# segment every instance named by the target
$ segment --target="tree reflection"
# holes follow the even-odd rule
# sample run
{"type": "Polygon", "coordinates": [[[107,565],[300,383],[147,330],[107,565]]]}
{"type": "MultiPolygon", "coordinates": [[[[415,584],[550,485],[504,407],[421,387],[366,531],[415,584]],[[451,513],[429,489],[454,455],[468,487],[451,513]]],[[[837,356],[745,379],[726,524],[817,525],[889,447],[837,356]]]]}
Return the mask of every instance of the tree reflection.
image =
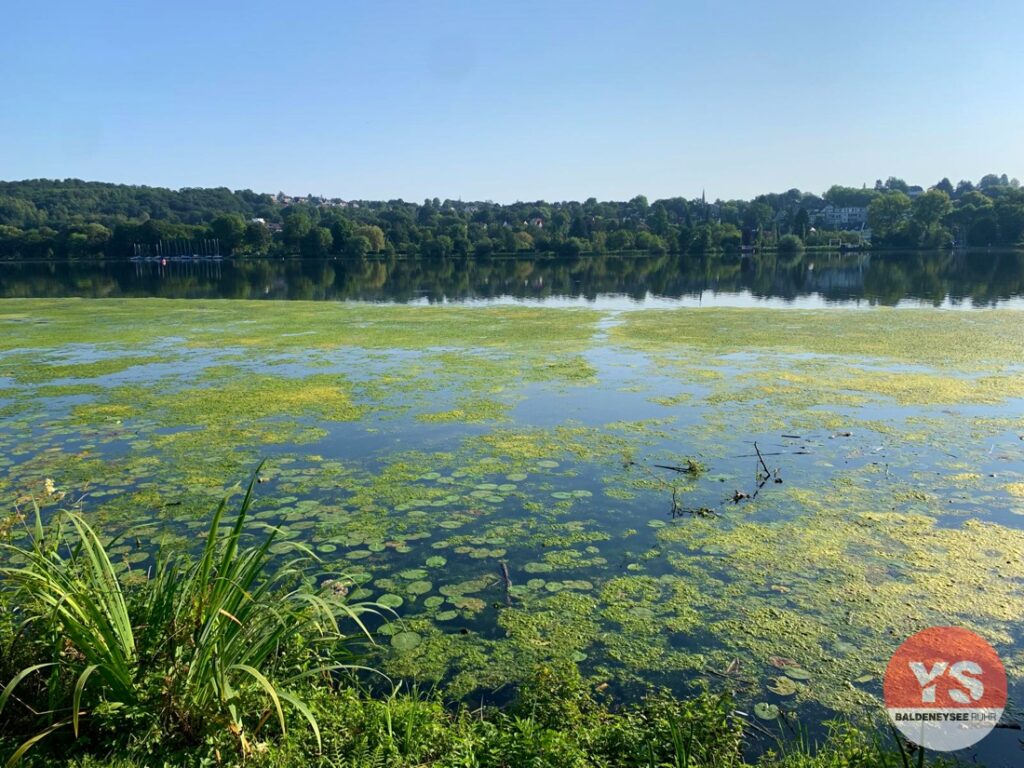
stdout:
{"type": "Polygon", "coordinates": [[[939,304],[948,299],[957,302],[968,299],[981,306],[1024,295],[1024,254],[1018,252],[984,253],[903,252],[898,254],[809,253],[796,255],[766,254],[755,256],[606,255],[589,257],[531,259],[515,258],[424,260],[394,258],[387,260],[227,260],[216,262],[0,262],[0,297],[141,297],[395,301],[449,301],[565,297],[589,300],[611,295],[641,300],[653,296],[671,299],[704,297],[710,294],[749,293],[755,297],[794,300],[815,294],[828,301],[865,301],[888,306],[907,299],[939,304]]]}

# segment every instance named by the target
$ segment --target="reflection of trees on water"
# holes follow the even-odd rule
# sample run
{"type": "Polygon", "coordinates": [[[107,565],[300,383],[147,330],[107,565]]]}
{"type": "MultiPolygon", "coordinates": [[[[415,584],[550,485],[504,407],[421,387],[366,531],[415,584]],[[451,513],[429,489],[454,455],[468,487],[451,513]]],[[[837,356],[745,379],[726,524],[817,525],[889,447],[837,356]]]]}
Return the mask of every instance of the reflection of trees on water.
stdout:
{"type": "Polygon", "coordinates": [[[896,254],[805,254],[793,256],[770,254],[748,257],[610,255],[564,259],[407,260],[243,260],[216,262],[78,262],[0,263],[0,297],[57,296],[109,297],[124,296],[157,296],[171,298],[249,298],[390,301],[489,299],[503,297],[538,299],[557,296],[590,299],[610,294],[642,299],[649,295],[671,298],[696,297],[702,294],[748,292],[758,297],[794,299],[814,293],[831,300],[863,300],[886,305],[907,298],[939,303],[948,298],[988,305],[1002,299],[1024,296],[1024,253],[921,253],[908,252],[896,254]]]}

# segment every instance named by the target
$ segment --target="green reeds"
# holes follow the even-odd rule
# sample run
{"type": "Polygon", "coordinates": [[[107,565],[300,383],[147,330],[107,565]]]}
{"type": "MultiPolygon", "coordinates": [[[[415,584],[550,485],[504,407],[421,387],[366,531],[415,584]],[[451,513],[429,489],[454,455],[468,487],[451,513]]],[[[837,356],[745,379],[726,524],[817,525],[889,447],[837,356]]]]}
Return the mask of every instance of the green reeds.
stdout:
{"type": "Polygon", "coordinates": [[[137,730],[140,724],[171,737],[192,741],[221,730],[231,733],[244,755],[269,718],[287,731],[286,707],[301,715],[320,742],[317,721],[309,707],[288,686],[352,666],[340,622],[347,619],[355,630],[370,637],[360,617],[374,607],[367,604],[348,605],[338,595],[320,595],[308,586],[303,566],[316,556],[297,545],[301,557],[271,569],[269,550],[278,532],[272,527],[257,546],[243,547],[244,528],[252,500],[254,476],[228,533],[220,530],[228,499],[216,508],[200,558],[194,562],[182,556],[161,559],[143,585],[128,588],[124,570],[114,566],[101,539],[80,514],[67,511],[45,529],[37,508],[29,546],[3,545],[19,564],[0,568],[0,585],[10,606],[17,606],[21,637],[39,645],[39,661],[17,672],[0,693],[0,714],[11,705],[16,689],[34,676],[44,675],[48,706],[36,711],[41,728],[12,754],[6,765],[16,764],[29,748],[55,731],[70,727],[77,738],[84,718],[95,716],[115,722],[120,718],[137,730]]]}

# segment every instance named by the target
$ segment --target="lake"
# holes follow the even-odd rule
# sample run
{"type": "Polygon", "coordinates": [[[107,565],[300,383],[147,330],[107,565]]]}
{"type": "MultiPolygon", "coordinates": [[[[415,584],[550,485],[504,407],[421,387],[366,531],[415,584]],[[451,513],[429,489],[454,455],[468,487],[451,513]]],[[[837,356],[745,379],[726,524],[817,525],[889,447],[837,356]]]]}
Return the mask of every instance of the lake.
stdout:
{"type": "MultiPolygon", "coordinates": [[[[400,621],[381,625],[371,661],[393,677],[446,685],[450,696],[500,701],[520,676],[538,664],[572,664],[610,696],[626,700],[653,686],[734,688],[747,712],[760,703],[796,712],[815,734],[824,718],[877,713],[885,664],[905,637],[927,626],[953,624],[978,630],[998,649],[1011,679],[1011,701],[1020,700],[1024,658],[1024,256],[1005,254],[846,254],[724,259],[614,257],[474,262],[272,262],[0,264],[0,495],[5,511],[38,501],[47,513],[73,503],[110,535],[130,531],[114,552],[142,577],[161,548],[193,548],[219,498],[250,477],[261,460],[254,519],[282,527],[277,555],[304,544],[320,556],[319,582],[344,574],[351,600],[375,600],[394,609],[400,621]]],[[[1016,763],[1015,732],[999,730],[975,751],[993,765],[1016,763]]]]}
{"type": "Polygon", "coordinates": [[[756,257],[607,255],[569,259],[497,258],[482,260],[270,260],[135,262],[0,262],[0,297],[68,297],[99,298],[130,297],[333,300],[409,303],[482,302],[539,302],[616,309],[687,306],[791,306],[795,307],[901,305],[964,307],[1024,306],[1024,252],[964,253],[902,252],[898,253],[818,253],[789,256],[770,254],[756,257]]]}

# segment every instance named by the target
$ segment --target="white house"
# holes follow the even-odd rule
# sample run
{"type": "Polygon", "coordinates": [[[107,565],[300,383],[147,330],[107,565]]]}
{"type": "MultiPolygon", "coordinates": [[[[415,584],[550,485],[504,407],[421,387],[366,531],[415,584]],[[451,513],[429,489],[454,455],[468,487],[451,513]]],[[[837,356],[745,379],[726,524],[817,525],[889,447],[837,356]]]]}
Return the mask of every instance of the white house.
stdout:
{"type": "Polygon", "coordinates": [[[846,230],[851,229],[859,229],[867,224],[867,208],[858,206],[846,206],[842,207],[829,204],[818,212],[815,219],[816,223],[820,224],[830,229],[846,230]]]}

